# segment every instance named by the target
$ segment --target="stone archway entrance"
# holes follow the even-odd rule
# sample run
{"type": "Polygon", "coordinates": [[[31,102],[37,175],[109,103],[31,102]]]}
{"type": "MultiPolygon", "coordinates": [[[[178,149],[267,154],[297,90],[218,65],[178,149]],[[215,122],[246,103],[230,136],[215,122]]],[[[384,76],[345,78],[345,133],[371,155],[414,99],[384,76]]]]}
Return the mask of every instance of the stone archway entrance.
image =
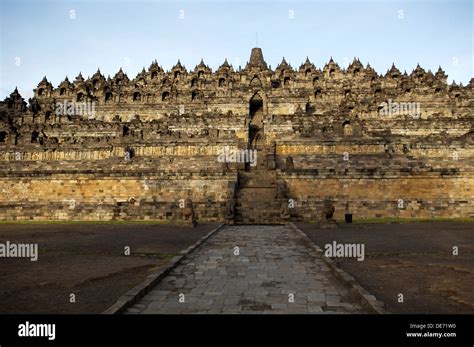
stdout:
{"type": "Polygon", "coordinates": [[[261,96],[257,93],[249,100],[249,116],[250,120],[249,125],[249,148],[255,148],[259,143],[263,142],[264,137],[263,120],[264,113],[263,110],[263,100],[261,96]]]}
{"type": "Polygon", "coordinates": [[[266,114],[267,107],[265,94],[255,91],[249,102],[248,129],[248,148],[254,159],[252,163],[246,161],[245,168],[238,169],[238,179],[235,192],[235,205],[234,214],[232,222],[238,224],[277,224],[284,223],[287,219],[281,212],[282,203],[288,204],[285,191],[281,189],[281,184],[277,184],[275,168],[275,144],[266,144],[264,124],[264,118],[266,114]]]}

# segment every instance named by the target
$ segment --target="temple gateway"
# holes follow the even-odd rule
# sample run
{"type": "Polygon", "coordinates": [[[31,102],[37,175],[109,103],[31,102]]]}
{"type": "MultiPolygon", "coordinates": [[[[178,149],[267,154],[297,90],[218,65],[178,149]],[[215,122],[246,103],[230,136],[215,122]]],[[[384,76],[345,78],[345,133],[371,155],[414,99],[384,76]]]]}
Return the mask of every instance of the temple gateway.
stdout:
{"type": "Polygon", "coordinates": [[[104,77],[99,70],[86,80],[80,73],[72,82],[67,77],[55,88],[45,77],[38,85],[28,105],[16,90],[0,104],[0,220],[119,220],[224,221],[231,223],[277,223],[318,220],[328,205],[336,220],[350,214],[355,218],[425,218],[474,217],[474,78],[467,86],[447,83],[447,77],[441,67],[434,73],[417,66],[410,74],[400,72],[394,65],[383,75],[356,59],[344,70],[332,59],[320,70],[308,58],[297,70],[283,59],[274,71],[268,66],[260,48],[253,48],[245,68],[231,66],[227,60],[214,72],[203,61],[189,71],[179,62],[167,72],[155,61],[131,80],[121,68],[113,77],[104,77]],[[218,160],[219,152],[255,149],[256,163],[218,160]]]}

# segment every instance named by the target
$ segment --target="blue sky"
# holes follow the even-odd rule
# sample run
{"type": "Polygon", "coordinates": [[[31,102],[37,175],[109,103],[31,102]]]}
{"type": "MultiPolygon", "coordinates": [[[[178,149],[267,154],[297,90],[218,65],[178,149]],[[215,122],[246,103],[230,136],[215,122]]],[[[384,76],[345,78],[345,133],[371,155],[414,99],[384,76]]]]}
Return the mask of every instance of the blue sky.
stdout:
{"type": "Polygon", "coordinates": [[[379,73],[385,73],[394,61],[399,69],[411,72],[418,63],[427,70],[436,71],[440,64],[450,79],[465,84],[474,76],[473,33],[474,29],[472,0],[402,1],[262,1],[208,1],[198,0],[176,1],[129,0],[125,1],[101,0],[66,1],[52,0],[0,0],[0,100],[9,95],[16,85],[23,96],[28,97],[45,74],[55,87],[68,75],[71,81],[81,71],[84,77],[91,75],[100,67],[102,73],[113,76],[121,66],[132,79],[145,65],[146,69],[155,58],[167,70],[179,60],[190,70],[202,59],[214,70],[227,58],[231,64],[244,66],[255,43],[255,34],[258,33],[258,46],[262,48],[266,62],[274,69],[283,57],[296,68],[308,57],[320,68],[332,57],[343,67],[356,56],[365,64],[369,62],[379,73]]]}

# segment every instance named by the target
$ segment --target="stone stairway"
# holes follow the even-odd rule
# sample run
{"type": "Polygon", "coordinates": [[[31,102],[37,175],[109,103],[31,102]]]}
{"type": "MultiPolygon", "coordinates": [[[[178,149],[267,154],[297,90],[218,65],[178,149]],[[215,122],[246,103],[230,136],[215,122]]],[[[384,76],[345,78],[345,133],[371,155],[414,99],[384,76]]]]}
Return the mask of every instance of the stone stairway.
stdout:
{"type": "Polygon", "coordinates": [[[267,148],[258,148],[257,157],[257,166],[247,166],[246,170],[239,171],[238,175],[239,179],[236,194],[235,219],[235,223],[240,224],[281,224],[280,213],[280,203],[278,197],[275,168],[275,156],[273,152],[267,148]]]}

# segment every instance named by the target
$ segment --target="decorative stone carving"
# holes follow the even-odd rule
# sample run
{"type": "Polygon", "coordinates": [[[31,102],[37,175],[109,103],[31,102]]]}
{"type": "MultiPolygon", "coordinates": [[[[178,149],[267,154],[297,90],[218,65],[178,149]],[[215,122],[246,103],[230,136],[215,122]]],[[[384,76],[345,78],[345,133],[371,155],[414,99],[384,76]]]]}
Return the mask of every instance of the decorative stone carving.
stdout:
{"type": "Polygon", "coordinates": [[[1,167],[0,191],[14,186],[21,180],[42,180],[37,190],[17,199],[5,193],[0,203],[0,218],[30,219],[37,210],[41,218],[52,213],[50,206],[58,196],[75,194],[84,198],[85,211],[76,210],[79,219],[92,214],[86,211],[104,210],[100,218],[142,218],[180,220],[182,212],[173,205],[177,194],[196,197],[199,201],[187,216],[200,215],[215,221],[225,219],[238,221],[242,213],[242,189],[247,189],[247,208],[264,212],[250,212],[251,217],[259,213],[269,222],[287,214],[285,209],[280,210],[289,193],[297,200],[305,201],[291,214],[294,218],[327,221],[320,208],[322,194],[333,194],[338,201],[351,200],[351,213],[360,217],[449,217],[454,216],[467,217],[471,214],[472,201],[466,192],[472,191],[472,157],[474,140],[472,122],[474,91],[474,78],[468,85],[448,84],[446,74],[440,69],[434,74],[419,67],[411,74],[400,72],[394,65],[386,75],[380,75],[369,65],[363,66],[357,59],[344,70],[333,61],[318,69],[308,59],[296,71],[284,59],[275,71],[265,63],[261,49],[254,49],[245,69],[225,63],[214,72],[203,62],[190,71],[179,63],[168,73],[155,62],[131,80],[121,69],[113,78],[105,78],[99,71],[86,81],[81,74],[71,83],[66,79],[55,88],[44,78],[35,89],[28,108],[17,90],[0,103],[0,153],[9,153],[1,167]],[[249,150],[249,139],[258,151],[256,168],[238,162],[217,163],[217,150],[227,147],[249,150]],[[96,113],[93,118],[55,113],[55,102],[80,102],[95,102],[96,113]],[[154,199],[157,203],[134,210],[124,204],[119,215],[106,203],[131,191],[142,201],[154,199]],[[393,209],[393,202],[403,198],[405,192],[425,202],[410,216],[402,209],[393,209]],[[246,177],[240,191],[226,192],[225,182],[235,181],[246,168],[253,177],[246,177]],[[158,175],[163,186],[142,190],[141,179],[151,173],[158,175]],[[419,102],[420,118],[399,112],[405,102],[419,102]],[[126,147],[137,150],[133,160],[123,161],[126,147]],[[255,195],[261,198],[261,210],[255,207],[255,195]],[[201,202],[211,198],[210,207],[201,202]],[[165,208],[166,203],[172,206],[172,213],[165,208]]]}
{"type": "Polygon", "coordinates": [[[321,212],[320,227],[324,229],[325,228],[333,228],[337,226],[337,224],[333,217],[335,212],[335,207],[332,201],[328,199],[326,199],[325,201],[324,199],[323,207],[321,212]]]}
{"type": "Polygon", "coordinates": [[[284,220],[286,220],[290,219],[290,212],[288,207],[288,203],[287,202],[283,202],[280,207],[280,218],[284,220]]]}
{"type": "Polygon", "coordinates": [[[228,224],[232,224],[234,223],[235,211],[235,200],[233,199],[228,199],[226,203],[225,218],[225,219],[228,224]]]}
{"type": "Polygon", "coordinates": [[[333,220],[333,216],[335,211],[335,207],[332,202],[331,200],[326,199],[324,202],[322,213],[322,219],[328,221],[333,220]]]}
{"type": "Polygon", "coordinates": [[[194,227],[197,223],[195,219],[193,204],[191,199],[186,199],[184,202],[184,207],[180,210],[182,210],[182,219],[184,223],[194,227]]]}
{"type": "Polygon", "coordinates": [[[295,168],[294,167],[293,158],[291,156],[287,156],[289,157],[286,157],[286,162],[285,160],[286,166],[286,170],[291,171],[295,168]]]}

